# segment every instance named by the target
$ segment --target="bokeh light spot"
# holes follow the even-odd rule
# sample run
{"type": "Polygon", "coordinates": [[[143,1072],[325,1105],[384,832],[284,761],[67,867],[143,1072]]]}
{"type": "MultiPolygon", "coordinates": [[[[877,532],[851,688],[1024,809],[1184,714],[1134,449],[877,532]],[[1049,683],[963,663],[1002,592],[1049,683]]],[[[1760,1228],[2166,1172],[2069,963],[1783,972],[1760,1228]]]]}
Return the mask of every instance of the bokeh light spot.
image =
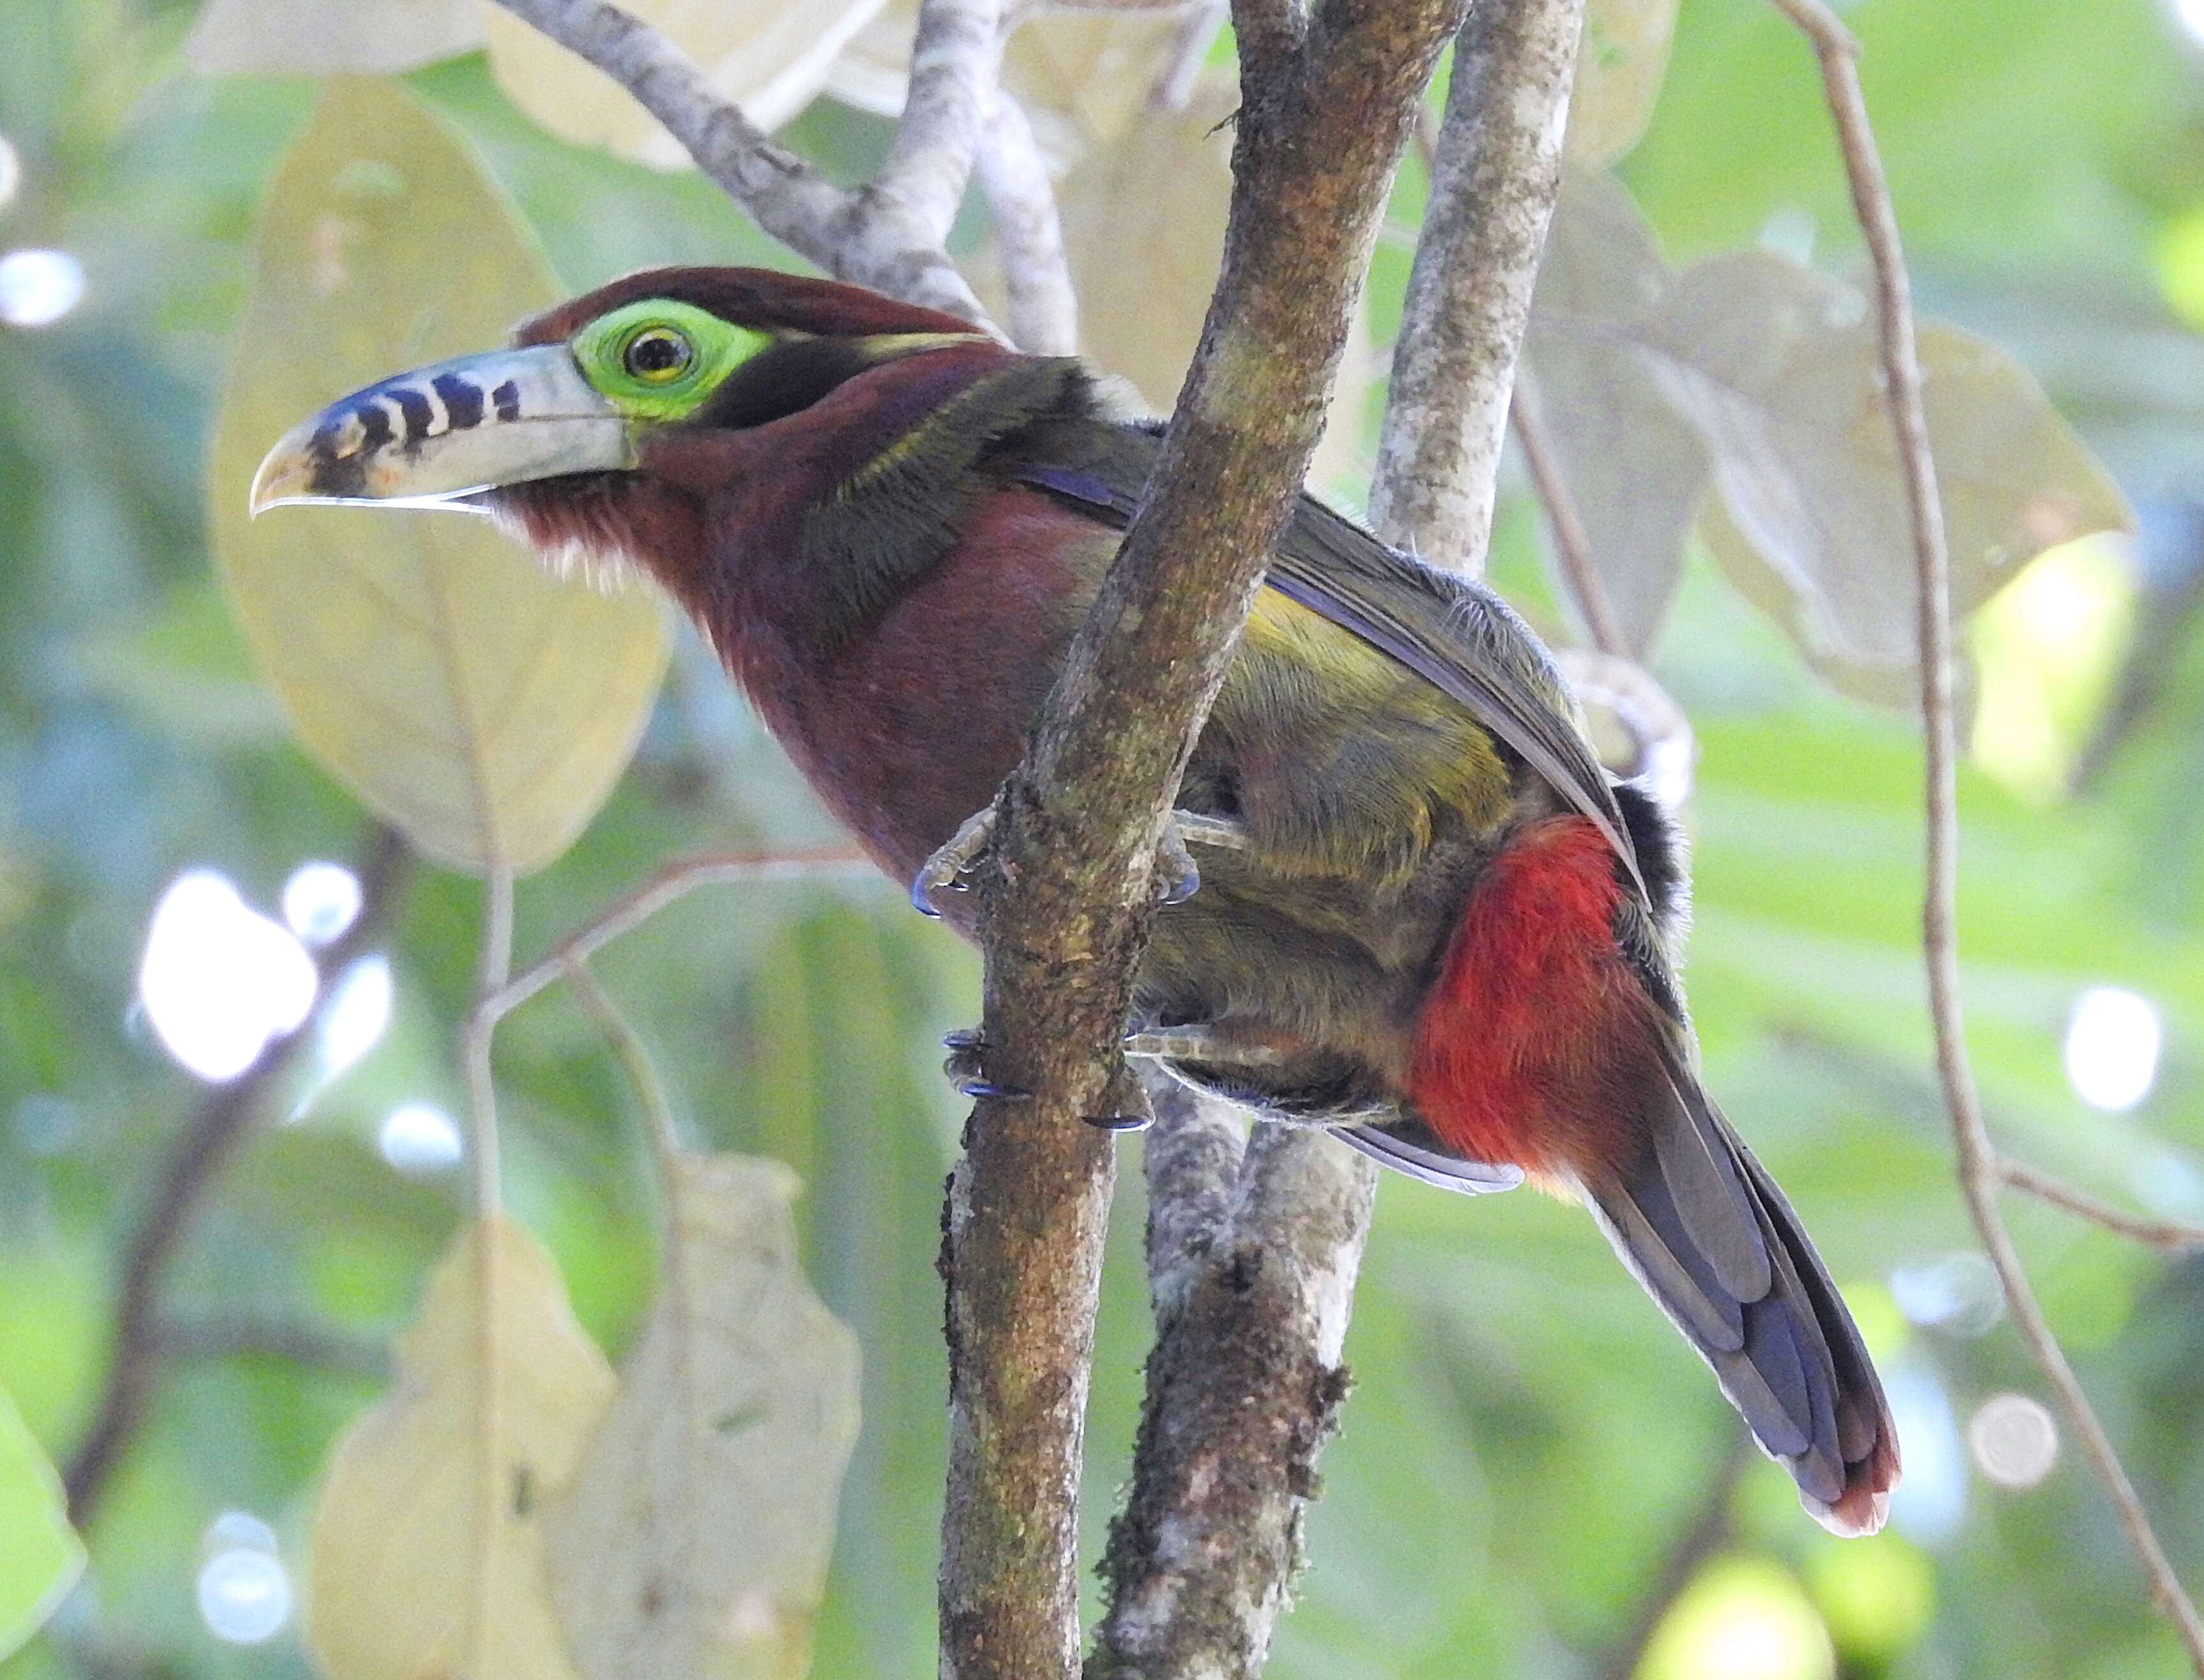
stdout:
{"type": "Polygon", "coordinates": [[[256,1545],[225,1547],[212,1553],[200,1568],[196,1582],[196,1599],[204,1622],[216,1636],[229,1643],[248,1645],[263,1643],[281,1630],[291,1618],[293,1594],[288,1572],[272,1548],[256,1545]]]}
{"type": "Polygon", "coordinates": [[[1677,1600],[1648,1647],[1638,1680],[1829,1680],[1834,1671],[1834,1656],[1828,1630],[1793,1575],[1770,1561],[1733,1557],[1711,1564],[1677,1600]]]}
{"type": "Polygon", "coordinates": [[[1976,613],[1969,630],[1977,671],[1977,701],[1970,744],[1974,760],[2000,783],[2022,796],[2044,802],[2060,794],[2117,679],[2135,625],[2139,584],[2135,565],[2124,541],[2094,535],[2055,546],[2035,559],[1976,613]]]}
{"type": "Polygon", "coordinates": [[[281,899],[284,920],[296,936],[311,946],[326,945],[341,936],[358,917],[362,903],[361,885],[353,873],[338,863],[311,861],[300,866],[286,882],[281,899]]]}
{"type": "Polygon", "coordinates": [[[1968,1251],[1951,1254],[1927,1263],[1893,1269],[1890,1275],[1890,1292],[1908,1321],[1961,1335],[1978,1336],[1991,1329],[2003,1315],[2003,1289],[1991,1263],[1982,1254],[1968,1251]]]}
{"type": "Polygon", "coordinates": [[[0,257],[0,322],[23,328],[49,326],[66,316],[83,299],[86,279],[77,259],[65,251],[42,249],[18,249],[0,257]]]}
{"type": "Polygon", "coordinates": [[[378,1136],[378,1148],[388,1163],[403,1172],[423,1173],[449,1168],[464,1157],[464,1140],[456,1123],[446,1110],[427,1103],[411,1103],[394,1109],[384,1121],[378,1136]]]}
{"type": "Polygon", "coordinates": [[[175,1059],[202,1079],[217,1082],[235,1077],[252,1064],[270,1039],[301,1025],[312,1005],[319,979],[311,959],[287,929],[248,908],[227,877],[201,867],[180,875],[161,899],[151,920],[139,979],[139,996],[156,1033],[175,1059]]]}
{"type": "Polygon", "coordinates": [[[354,1064],[379,1042],[391,1020],[394,984],[388,959],[376,954],[351,965],[336,982],[321,1024],[320,1045],[325,1075],[333,1078],[354,1064]]]}
{"type": "Polygon", "coordinates": [[[2174,0],[2174,10],[2178,20],[2191,34],[2204,41],[2204,0],[2174,0]]]}
{"type": "Polygon", "coordinates": [[[2100,1110],[2116,1112],[2134,1109],[2147,1097],[2155,1083],[2163,1043],[2163,1030],[2159,1011],[2148,997],[2121,987],[2100,986],[2089,988],[2077,999],[2069,1020],[2064,1050],[2065,1067],[2071,1086],[2082,1101],[2100,1110]]]}
{"type": "Polygon", "coordinates": [[[2022,1490],[2039,1485],[2050,1472],[2059,1457],[2059,1438],[2056,1421],[2042,1403],[2023,1394],[2007,1393],[1994,1396],[1976,1411],[1968,1427],[1968,1442],[1975,1461],[1985,1476],[2002,1487],[2022,1490]]]}

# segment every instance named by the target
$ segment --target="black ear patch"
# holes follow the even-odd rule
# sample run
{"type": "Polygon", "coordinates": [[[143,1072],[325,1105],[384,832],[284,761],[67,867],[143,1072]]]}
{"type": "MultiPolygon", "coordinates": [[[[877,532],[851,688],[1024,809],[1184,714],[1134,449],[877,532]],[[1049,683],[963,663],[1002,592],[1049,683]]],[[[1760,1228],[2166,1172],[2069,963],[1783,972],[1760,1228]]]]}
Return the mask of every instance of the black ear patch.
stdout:
{"type": "Polygon", "coordinates": [[[1681,828],[1656,801],[1638,784],[1625,781],[1614,784],[1614,794],[1638,858],[1639,871],[1650,896],[1654,919],[1665,943],[1674,949],[1680,942],[1689,923],[1688,843],[1681,828]]]}
{"type": "Polygon", "coordinates": [[[803,339],[778,341],[737,366],[684,423],[728,429],[754,427],[802,412],[853,376],[878,364],[855,343],[844,339],[803,339]]]}

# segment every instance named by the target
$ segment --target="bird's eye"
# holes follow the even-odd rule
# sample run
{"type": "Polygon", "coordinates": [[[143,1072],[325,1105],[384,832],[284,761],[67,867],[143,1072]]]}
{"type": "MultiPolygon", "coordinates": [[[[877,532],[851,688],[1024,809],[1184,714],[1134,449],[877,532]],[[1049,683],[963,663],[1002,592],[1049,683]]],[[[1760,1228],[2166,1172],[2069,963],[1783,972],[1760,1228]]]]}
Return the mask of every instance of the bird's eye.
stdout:
{"type": "Polygon", "coordinates": [[[688,336],[671,328],[653,327],[637,333],[628,343],[622,354],[623,365],[629,375],[649,384],[664,384],[677,379],[692,365],[695,352],[688,336]]]}

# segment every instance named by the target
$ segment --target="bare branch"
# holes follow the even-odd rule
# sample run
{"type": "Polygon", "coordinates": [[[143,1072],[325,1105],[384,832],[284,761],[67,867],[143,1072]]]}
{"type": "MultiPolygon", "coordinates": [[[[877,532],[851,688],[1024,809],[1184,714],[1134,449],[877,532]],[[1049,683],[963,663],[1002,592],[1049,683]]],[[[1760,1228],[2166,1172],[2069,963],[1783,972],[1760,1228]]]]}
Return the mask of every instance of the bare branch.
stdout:
{"type": "Polygon", "coordinates": [[[1151,913],[1153,848],[1194,737],[1223,677],[1270,550],[1309,462],[1392,169],[1434,60],[1460,20],[1460,0],[1334,0],[1303,47],[1298,11],[1251,1],[1240,20],[1243,92],[1223,269],[1197,355],[1142,506],[1036,725],[1026,759],[1004,786],[992,869],[980,872],[989,1077],[1034,1094],[1026,1103],[982,1102],[973,1115],[952,1190],[945,1248],[951,1381],[951,1460],[942,1560],[943,1674],[962,1680],[1074,1673],[1079,1638],[1074,1521],[1087,1364],[1111,1162],[1108,1140],[1081,1121],[1132,1109],[1142,1098],[1117,1050],[1151,913]]]}
{"type": "Polygon", "coordinates": [[[1259,1674],[1300,1556],[1303,1511],[1316,1490],[1316,1457],[1333,1432],[1349,1382],[1339,1358],[1372,1206],[1374,1172],[1335,1139],[1265,1124],[1250,1138],[1232,1211],[1164,1328],[1150,1365],[1133,1493],[1113,1529],[1102,1567],[1112,1596],[1086,1680],[1152,1676],[1259,1674]]]}
{"type": "Polygon", "coordinates": [[[2177,1630],[2196,1672],[2204,1677],[2204,1624],[2177,1577],[2112,1444],[2042,1314],[1997,1206],[2000,1167],[1980,1107],[1965,1047],[1955,925],[1958,843],[1949,561],[1942,511],[1925,417],[1908,277],[1892,203],[1857,72],[1857,44],[1820,0],[1772,0],[1806,35],[1816,56],[1859,223],[1873,263],[1888,410],[1904,475],[1918,571],[1918,638],[1925,746],[1927,878],[1923,912],[1923,942],[1938,1068],[1957,1147],[1960,1186],[1988,1255],[2000,1276],[2016,1329],[2061,1405],[2085,1454],[2108,1492],[2142,1567],[2154,1602],[2177,1630]]]}
{"type": "Polygon", "coordinates": [[[2001,1156],[1994,1163],[1996,1174],[2006,1186],[2031,1195],[2107,1230],[2156,1248],[2178,1253],[2204,1248],[2204,1227],[2129,1214],[2035,1169],[2001,1156]]]}
{"type": "Polygon", "coordinates": [[[714,91],[696,65],[657,32],[608,0],[497,0],[507,9],[620,83],[682,144],[702,169],[771,234],[830,273],[917,304],[940,309],[992,328],[982,307],[936,240],[914,236],[913,223],[897,199],[862,201],[836,186],[797,155],[773,141],[714,91]]]}
{"type": "Polygon", "coordinates": [[[209,1092],[165,1166],[123,1253],[114,1348],[93,1423],[64,1471],[64,1482],[72,1522],[86,1526],[144,1417],[151,1393],[160,1346],[159,1293],[169,1266],[203,1198],[273,1092],[293,1070],[303,1050],[313,1042],[331,994],[330,982],[380,936],[410,867],[410,856],[395,831],[378,825],[355,872],[361,884],[361,908],[350,928],[319,955],[316,1008],[297,1028],[272,1040],[238,1077],[209,1092]]]}
{"type": "Polygon", "coordinates": [[[1548,435],[1528,368],[1518,368],[1510,414],[1514,435],[1543,507],[1569,591],[1596,648],[1620,660],[1634,657],[1596,569],[1589,538],[1579,516],[1559,460],[1548,435]]]}
{"type": "Polygon", "coordinates": [[[1560,180],[1561,151],[1583,14],[1583,0],[1518,0],[1473,6],[1457,43],[1444,120],[1435,146],[1429,204],[1403,305],[1370,512],[1379,528],[1410,532],[1424,558],[1474,576],[1482,572],[1514,370],[1560,180]]]}
{"type": "Polygon", "coordinates": [[[996,92],[980,154],[980,179],[990,212],[1008,300],[1009,326],[1019,348],[1035,354],[1070,355],[1077,348],[1077,305],[1052,185],[1022,107],[1006,91],[996,92]]]}
{"type": "MultiPolygon", "coordinates": [[[[1103,1565],[1112,1591],[1088,1679],[1136,1674],[1254,1674],[1299,1559],[1301,1516],[1313,1489],[1315,1455],[1330,1433],[1348,1381],[1338,1363],[1376,1190],[1375,1164],[1318,1131],[1259,1124],[1231,1192],[1229,1217],[1216,1217],[1228,1159],[1217,1123],[1165,1115],[1175,1129],[1151,1145],[1150,1273],[1159,1324],[1131,1489],[1103,1565]]],[[[1460,322],[1434,309],[1417,326],[1502,335],[1450,364],[1478,387],[1468,395],[1502,416],[1527,311],[1460,322]]],[[[1455,184],[1478,178],[1517,204],[1543,191],[1549,215],[1559,172],[1519,147],[1505,159],[1465,158],[1455,184]],[[1534,169],[1532,181],[1506,179],[1510,168],[1534,169]]],[[[1434,549],[1426,506],[1407,507],[1397,475],[1413,470],[1403,457],[1379,470],[1397,512],[1380,532],[1392,541],[1434,549]]],[[[1389,424],[1402,438],[1435,418],[1429,405],[1412,417],[1400,409],[1415,399],[1396,384],[1389,424]]],[[[1527,299],[1541,248],[1534,240],[1510,254],[1523,271],[1501,282],[1527,299]]],[[[1435,199],[1425,239],[1452,240],[1461,224],[1435,199]]],[[[1488,506],[1497,449],[1477,465],[1488,506]]],[[[1514,102],[1526,96],[1496,80],[1498,97],[1514,102]]],[[[1496,145],[1508,129],[1481,131],[1496,145]]]]}
{"type": "Polygon", "coordinates": [[[891,204],[909,223],[915,240],[937,248],[943,245],[962,202],[992,107],[1003,41],[1002,0],[922,0],[911,57],[905,108],[886,158],[862,198],[874,211],[891,204]]]}

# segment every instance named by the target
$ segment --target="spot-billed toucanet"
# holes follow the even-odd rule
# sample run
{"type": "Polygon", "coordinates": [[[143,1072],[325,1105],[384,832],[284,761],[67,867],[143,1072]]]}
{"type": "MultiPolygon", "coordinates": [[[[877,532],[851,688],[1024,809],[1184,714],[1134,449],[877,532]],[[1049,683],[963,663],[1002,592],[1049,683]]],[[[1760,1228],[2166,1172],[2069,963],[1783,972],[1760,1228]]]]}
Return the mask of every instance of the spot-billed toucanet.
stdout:
{"type": "MultiPolygon", "coordinates": [[[[1180,790],[1164,902],[1139,979],[1129,1050],[1283,1119],[1322,1125],[1394,1168],[1462,1190],[1506,1188],[1524,1176],[1585,1203],[1626,1264],[1709,1364],[1763,1448],[1792,1472],[1806,1507],[1841,1534],[1878,1528],[1899,1466],[1891,1417],[1856,1327],[1789,1205],[1704,1091],[1674,966],[1687,890],[1681,840],[1649,797],[1599,769],[1552,662],[1520,620],[1489,589],[1415,563],[1307,496],[1298,501],[1180,790]]],[[[1119,542],[1158,449],[1154,431],[1111,416],[1080,361],[1016,354],[957,320],[844,286],[757,270],[680,268],[631,276],[524,323],[513,347],[404,374],[338,400],[275,446],[252,487],[253,505],[356,500],[460,506],[494,515],[547,555],[619,559],[655,579],[689,612],[826,804],[878,862],[963,923],[949,886],[1119,542]]],[[[957,1047],[969,1080],[985,1084],[985,1046],[957,1047]]]]}

